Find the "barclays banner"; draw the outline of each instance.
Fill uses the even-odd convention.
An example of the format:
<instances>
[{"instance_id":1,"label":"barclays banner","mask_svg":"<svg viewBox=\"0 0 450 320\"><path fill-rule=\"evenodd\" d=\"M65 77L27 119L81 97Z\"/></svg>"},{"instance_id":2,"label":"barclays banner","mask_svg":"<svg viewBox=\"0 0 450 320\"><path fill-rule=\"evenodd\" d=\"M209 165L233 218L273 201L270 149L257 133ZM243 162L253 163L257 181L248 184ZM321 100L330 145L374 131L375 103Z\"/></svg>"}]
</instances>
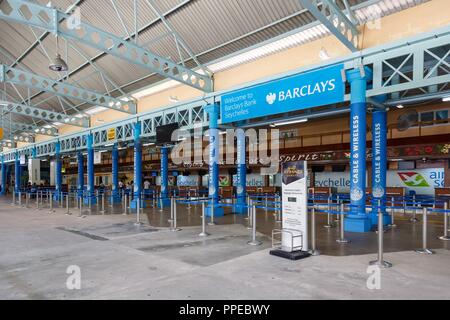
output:
<instances>
[{"instance_id":1,"label":"barclays banner","mask_svg":"<svg viewBox=\"0 0 450 320\"><path fill-rule=\"evenodd\" d=\"M344 99L344 93L345 87L342 79L341 70L345 67L341 64L309 72L300 74L279 80L266 83L230 93L226 94L221 97L221 119L223 124L238 121L259 117L304 109L342 102Z\"/></svg>"}]
</instances>

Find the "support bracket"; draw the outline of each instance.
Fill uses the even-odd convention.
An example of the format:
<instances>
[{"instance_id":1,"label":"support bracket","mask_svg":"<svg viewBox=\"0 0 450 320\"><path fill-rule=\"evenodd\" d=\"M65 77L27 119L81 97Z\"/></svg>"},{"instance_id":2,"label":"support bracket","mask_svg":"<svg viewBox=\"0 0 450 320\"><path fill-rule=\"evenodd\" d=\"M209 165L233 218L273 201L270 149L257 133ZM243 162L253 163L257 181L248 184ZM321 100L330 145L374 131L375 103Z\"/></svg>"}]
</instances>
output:
<instances>
[{"instance_id":1,"label":"support bracket","mask_svg":"<svg viewBox=\"0 0 450 320\"><path fill-rule=\"evenodd\" d=\"M313 15L318 20L335 36L349 49L353 52L358 51L359 39L359 32L356 25L352 22L336 4L333 0L299 0L301 5L306 9L308 9Z\"/></svg>"}]
</instances>

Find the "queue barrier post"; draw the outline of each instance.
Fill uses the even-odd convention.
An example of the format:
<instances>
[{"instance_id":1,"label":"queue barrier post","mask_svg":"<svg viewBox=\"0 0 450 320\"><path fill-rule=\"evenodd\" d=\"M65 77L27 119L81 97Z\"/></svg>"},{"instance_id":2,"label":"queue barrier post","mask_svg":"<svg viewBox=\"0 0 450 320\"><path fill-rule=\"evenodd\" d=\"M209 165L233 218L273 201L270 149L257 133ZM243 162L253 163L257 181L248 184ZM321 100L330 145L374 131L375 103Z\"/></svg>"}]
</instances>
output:
<instances>
[{"instance_id":1,"label":"queue barrier post","mask_svg":"<svg viewBox=\"0 0 450 320\"><path fill-rule=\"evenodd\" d=\"M331 209L331 197L328 197L327 208L328 206L327 215L327 223L324 227L328 229L332 228L334 226L331 223L331 213L330 215Z\"/></svg>"},{"instance_id":2,"label":"queue barrier post","mask_svg":"<svg viewBox=\"0 0 450 320\"><path fill-rule=\"evenodd\" d=\"M427 230L428 208L424 207L423 210L422 237L422 248L420 249L415 250L416 253L425 254L427 254L430 255L435 253L431 250L427 248L427 237L428 239Z\"/></svg>"},{"instance_id":3,"label":"queue barrier post","mask_svg":"<svg viewBox=\"0 0 450 320\"><path fill-rule=\"evenodd\" d=\"M392 227L397 227L397 225L395 223L395 199L393 196L391 199L391 223L387 226Z\"/></svg>"},{"instance_id":4,"label":"queue barrier post","mask_svg":"<svg viewBox=\"0 0 450 320\"><path fill-rule=\"evenodd\" d=\"M123 215L126 215L124 216L128 215L127 207L128 197L128 196L125 192L124 197L124 210Z\"/></svg>"},{"instance_id":5,"label":"queue barrier post","mask_svg":"<svg viewBox=\"0 0 450 320\"><path fill-rule=\"evenodd\" d=\"M392 264L386 261L384 261L384 245L383 241L384 233L382 232L378 232L378 256L377 260L369 262L370 265L374 265L385 268L389 268L392 267ZM383 214L381 208L381 200L378 200L378 229L381 230L383 229Z\"/></svg>"},{"instance_id":6,"label":"queue barrier post","mask_svg":"<svg viewBox=\"0 0 450 320\"><path fill-rule=\"evenodd\" d=\"M340 238L336 240L336 242L341 244L345 244L350 242L349 240L345 238L345 207L343 203L340 206L340 212L341 216L340 223Z\"/></svg>"},{"instance_id":7,"label":"queue barrier post","mask_svg":"<svg viewBox=\"0 0 450 320\"><path fill-rule=\"evenodd\" d=\"M448 203L447 200L444 204L444 211L445 209L444 216L444 235L438 238L441 240L445 241L449 241L450 239L450 237L448 233L449 229L448 225L449 213L447 212L448 208Z\"/></svg>"},{"instance_id":8,"label":"queue barrier post","mask_svg":"<svg viewBox=\"0 0 450 320\"><path fill-rule=\"evenodd\" d=\"M101 209L99 213L103 215L105 214L105 193L103 192L101 196Z\"/></svg>"},{"instance_id":9,"label":"queue barrier post","mask_svg":"<svg viewBox=\"0 0 450 320\"><path fill-rule=\"evenodd\" d=\"M315 212L315 208L313 205L311 212L311 250L308 252L313 256L318 256L320 255L320 251L316 249L316 231Z\"/></svg>"},{"instance_id":10,"label":"queue barrier post","mask_svg":"<svg viewBox=\"0 0 450 320\"><path fill-rule=\"evenodd\" d=\"M49 201L49 205L50 209L49 208L49 213L53 213L54 212L53 207L53 197L52 199L51 194L49 198L48 196ZM49 195L48 192L47 195Z\"/></svg>"},{"instance_id":11,"label":"queue barrier post","mask_svg":"<svg viewBox=\"0 0 450 320\"><path fill-rule=\"evenodd\" d=\"M256 239L256 205L252 205L251 207L252 213L252 240L248 242L248 245L254 246L258 246L262 244L262 242Z\"/></svg>"},{"instance_id":12,"label":"queue barrier post","mask_svg":"<svg viewBox=\"0 0 450 320\"><path fill-rule=\"evenodd\" d=\"M215 212L215 208L214 199L211 203L211 211L210 222L208 224L209 226L213 226L216 225L216 224L214 220Z\"/></svg>"},{"instance_id":13,"label":"queue barrier post","mask_svg":"<svg viewBox=\"0 0 450 320\"><path fill-rule=\"evenodd\" d=\"M198 235L201 237L206 237L210 235L206 232L206 219L205 206L205 202L202 201L202 232Z\"/></svg>"},{"instance_id":14,"label":"queue barrier post","mask_svg":"<svg viewBox=\"0 0 450 320\"><path fill-rule=\"evenodd\" d=\"M415 222L419 222L419 221L416 216L416 211L414 208L413 212L413 216L410 218L410 222L417 223ZM413 207L415 208L417 203L416 202L416 197L417 196L413 195Z\"/></svg>"},{"instance_id":15,"label":"queue barrier post","mask_svg":"<svg viewBox=\"0 0 450 320\"><path fill-rule=\"evenodd\" d=\"M138 195L136 205L136 221L135 225L137 226L141 226L142 224L140 220L141 203L141 195Z\"/></svg>"}]
</instances>

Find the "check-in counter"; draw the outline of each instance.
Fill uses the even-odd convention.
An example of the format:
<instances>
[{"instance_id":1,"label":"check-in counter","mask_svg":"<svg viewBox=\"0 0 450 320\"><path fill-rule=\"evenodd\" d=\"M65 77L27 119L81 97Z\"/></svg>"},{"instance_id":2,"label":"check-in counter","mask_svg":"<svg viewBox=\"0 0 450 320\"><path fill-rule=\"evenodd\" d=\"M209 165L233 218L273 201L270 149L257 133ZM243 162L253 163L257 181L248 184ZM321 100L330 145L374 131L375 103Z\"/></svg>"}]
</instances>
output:
<instances>
[{"instance_id":1,"label":"check-in counter","mask_svg":"<svg viewBox=\"0 0 450 320\"><path fill-rule=\"evenodd\" d=\"M309 197L316 198L316 197L320 198L324 198L323 200L321 199L317 200L317 199L313 202L318 203L327 203L328 201L327 199L332 195L337 193L337 188L329 187L315 187L313 188L309 188L308 191Z\"/></svg>"},{"instance_id":2,"label":"check-in counter","mask_svg":"<svg viewBox=\"0 0 450 320\"><path fill-rule=\"evenodd\" d=\"M435 188L435 196L436 200L443 201L447 201L448 205L448 208L450 208L450 188ZM444 206L443 204L440 204L436 205L436 208L443 208Z\"/></svg>"}]
</instances>

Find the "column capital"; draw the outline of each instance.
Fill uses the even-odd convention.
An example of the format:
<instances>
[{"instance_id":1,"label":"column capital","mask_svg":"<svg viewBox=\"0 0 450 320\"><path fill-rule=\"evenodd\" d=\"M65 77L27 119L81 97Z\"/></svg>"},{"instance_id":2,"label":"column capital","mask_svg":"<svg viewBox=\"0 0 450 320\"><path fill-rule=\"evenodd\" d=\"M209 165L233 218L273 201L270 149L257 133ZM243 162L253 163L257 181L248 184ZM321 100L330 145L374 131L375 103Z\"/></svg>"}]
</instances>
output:
<instances>
[{"instance_id":1,"label":"column capital","mask_svg":"<svg viewBox=\"0 0 450 320\"><path fill-rule=\"evenodd\" d=\"M364 67L364 74L362 74L362 69L358 68L353 69L351 70L347 70L346 73L347 80L350 84L351 83L355 81L365 80L367 81L372 79L373 75L373 74L372 70L368 67Z\"/></svg>"},{"instance_id":2,"label":"column capital","mask_svg":"<svg viewBox=\"0 0 450 320\"><path fill-rule=\"evenodd\" d=\"M205 112L209 113L210 114L216 113L217 115L220 111L220 108L218 104L214 103L215 104L208 105L204 108Z\"/></svg>"}]
</instances>

